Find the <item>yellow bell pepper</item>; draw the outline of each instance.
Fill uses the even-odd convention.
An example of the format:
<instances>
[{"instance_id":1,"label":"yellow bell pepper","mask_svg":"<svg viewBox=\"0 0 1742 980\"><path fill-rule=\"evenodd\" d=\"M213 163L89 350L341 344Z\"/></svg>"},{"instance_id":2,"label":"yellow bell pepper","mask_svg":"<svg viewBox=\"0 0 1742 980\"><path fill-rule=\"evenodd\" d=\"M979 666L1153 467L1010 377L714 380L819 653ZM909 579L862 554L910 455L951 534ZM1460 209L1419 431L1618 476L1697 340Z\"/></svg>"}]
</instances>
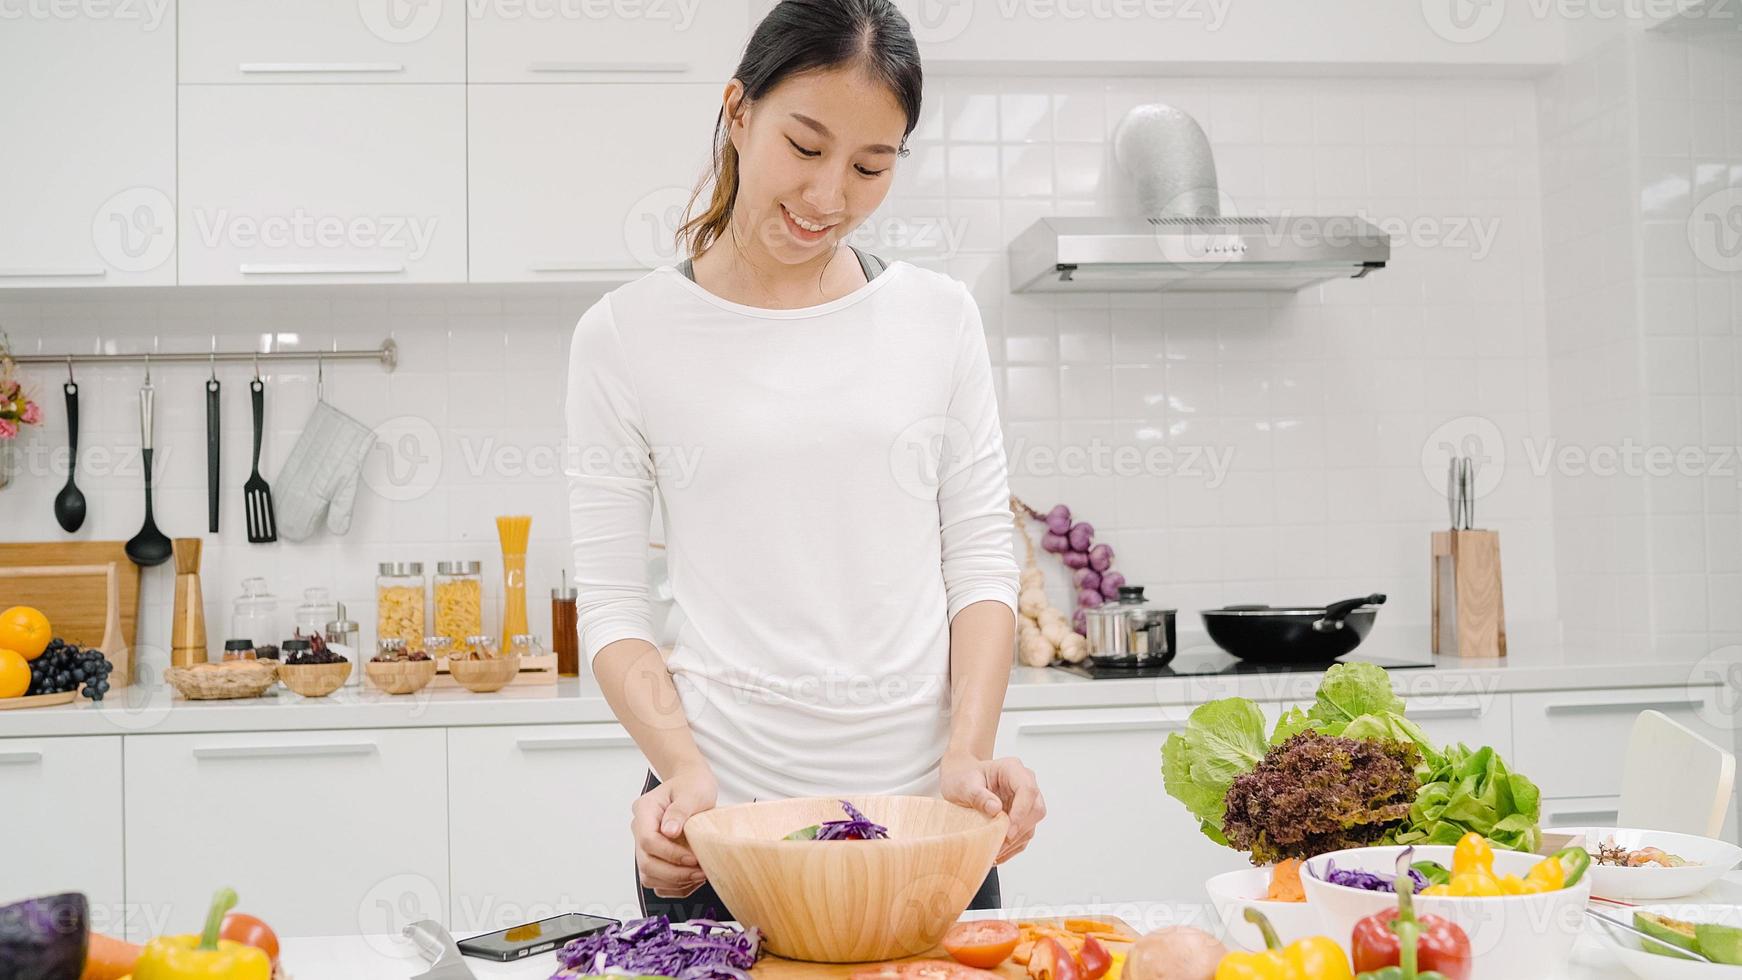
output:
<instances>
[{"instance_id":1,"label":"yellow bell pepper","mask_svg":"<svg viewBox=\"0 0 1742 980\"><path fill-rule=\"evenodd\" d=\"M1480 872L1492 877L1494 856L1490 842L1480 834L1472 832L1463 836L1457 844L1454 851L1452 872L1455 878L1459 874Z\"/></svg>"},{"instance_id":2,"label":"yellow bell pepper","mask_svg":"<svg viewBox=\"0 0 1742 980\"><path fill-rule=\"evenodd\" d=\"M1307 938L1283 947L1273 927L1261 912L1249 907L1245 912L1245 918L1259 927L1265 939L1267 950L1258 953L1236 952L1226 954L1218 964L1213 980L1354 980L1347 956L1341 947L1331 939L1321 936Z\"/></svg>"},{"instance_id":3,"label":"yellow bell pepper","mask_svg":"<svg viewBox=\"0 0 1742 980\"><path fill-rule=\"evenodd\" d=\"M1543 860L1532 866L1526 877L1526 881L1536 883L1539 891L1556 891L1565 887L1565 868L1558 858L1551 857Z\"/></svg>"},{"instance_id":4,"label":"yellow bell pepper","mask_svg":"<svg viewBox=\"0 0 1742 980\"><path fill-rule=\"evenodd\" d=\"M1492 875L1479 872L1467 872L1459 874L1455 874L1450 884L1449 894L1454 897L1494 897L1504 894L1498 879Z\"/></svg>"},{"instance_id":5,"label":"yellow bell pepper","mask_svg":"<svg viewBox=\"0 0 1742 980\"><path fill-rule=\"evenodd\" d=\"M271 980L271 964L267 954L258 948L218 938L224 916L236 904L237 896L233 890L226 888L220 890L214 897L203 932L198 935L163 936L152 940L146 945L134 967L133 980Z\"/></svg>"}]
</instances>

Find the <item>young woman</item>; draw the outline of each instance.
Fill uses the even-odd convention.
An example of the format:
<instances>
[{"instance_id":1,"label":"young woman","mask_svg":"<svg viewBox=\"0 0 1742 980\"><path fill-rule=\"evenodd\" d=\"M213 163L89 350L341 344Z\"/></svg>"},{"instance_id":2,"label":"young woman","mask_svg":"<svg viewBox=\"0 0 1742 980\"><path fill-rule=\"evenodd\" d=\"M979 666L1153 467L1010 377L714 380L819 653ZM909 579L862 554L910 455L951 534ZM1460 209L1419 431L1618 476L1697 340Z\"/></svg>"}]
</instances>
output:
<instances>
[{"instance_id":1,"label":"young woman","mask_svg":"<svg viewBox=\"0 0 1742 980\"><path fill-rule=\"evenodd\" d=\"M1005 459L982 321L967 288L946 276L857 250L845 240L883 201L920 111L922 72L909 25L888 0L784 0L758 25L722 98L708 200L678 236L691 258L608 293L579 320L571 348L567 411L570 500L582 646L603 693L654 769L631 811L644 914L728 918L683 837L685 819L715 806L761 799L854 794L929 794L1011 818L999 863L1024 849L1046 809L1032 773L1016 759L991 757L1012 656L1018 583ZM653 645L644 562L656 489L662 504L671 589L684 624L667 658ZM973 907L999 904L995 869Z\"/></svg>"}]
</instances>

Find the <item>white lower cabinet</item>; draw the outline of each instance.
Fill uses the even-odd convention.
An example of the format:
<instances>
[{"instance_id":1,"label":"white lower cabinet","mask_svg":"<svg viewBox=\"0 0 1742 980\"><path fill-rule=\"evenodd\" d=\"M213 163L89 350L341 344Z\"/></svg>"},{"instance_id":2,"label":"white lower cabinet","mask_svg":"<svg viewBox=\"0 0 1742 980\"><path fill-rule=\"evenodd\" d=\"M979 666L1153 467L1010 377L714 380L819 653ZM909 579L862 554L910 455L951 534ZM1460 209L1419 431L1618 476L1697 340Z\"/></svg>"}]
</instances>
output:
<instances>
[{"instance_id":1,"label":"white lower cabinet","mask_svg":"<svg viewBox=\"0 0 1742 980\"><path fill-rule=\"evenodd\" d=\"M1736 733L1720 727L1711 720L1728 717L1717 706L1719 688L1674 687L1670 688L1547 692L1513 695L1514 727L1518 748L1516 768L1533 778L1547 798L1620 796L1623 762L1634 719L1644 710L1655 710L1733 751Z\"/></svg>"},{"instance_id":2,"label":"white lower cabinet","mask_svg":"<svg viewBox=\"0 0 1742 980\"><path fill-rule=\"evenodd\" d=\"M621 919L639 916L629 809L643 786L648 764L625 730L615 723L578 725L457 728L448 730L450 855L452 890L452 927L457 931L498 929L568 911L588 912Z\"/></svg>"},{"instance_id":3,"label":"white lower cabinet","mask_svg":"<svg viewBox=\"0 0 1742 980\"><path fill-rule=\"evenodd\" d=\"M397 933L406 921L447 918L448 846L446 744L440 728L127 736L125 750L126 890L142 913L129 921L128 938L137 942L155 933L198 931L214 889L230 885L240 894L239 909L261 916L283 936ZM506 813L478 826L476 831L507 847L529 846L534 836L506 833L517 827ZM482 782L455 791L488 794L490 786Z\"/></svg>"},{"instance_id":4,"label":"white lower cabinet","mask_svg":"<svg viewBox=\"0 0 1742 980\"><path fill-rule=\"evenodd\" d=\"M1186 809L1166 794L1161 769L1161 746L1170 733L1184 728L1190 707L1155 707L1018 711L1006 712L1000 722L996 753L1017 756L1035 772L1049 811L1029 849L1001 868L1002 901L1007 908L1039 904L1068 906L1148 900L1163 894L1191 902L1204 899L1203 882L1212 875L1249 866L1244 857L1205 838Z\"/></svg>"},{"instance_id":5,"label":"white lower cabinet","mask_svg":"<svg viewBox=\"0 0 1742 980\"><path fill-rule=\"evenodd\" d=\"M25 834L13 838L0 879L0 904L64 891L83 891L91 905L93 925L105 933L118 933L123 912L122 841L122 739L118 736L0 740L0 825Z\"/></svg>"},{"instance_id":6,"label":"white lower cabinet","mask_svg":"<svg viewBox=\"0 0 1742 980\"><path fill-rule=\"evenodd\" d=\"M1564 828L1617 826L1621 799L1617 796L1600 797L1577 797L1542 800L1541 824L1544 829Z\"/></svg>"}]
</instances>

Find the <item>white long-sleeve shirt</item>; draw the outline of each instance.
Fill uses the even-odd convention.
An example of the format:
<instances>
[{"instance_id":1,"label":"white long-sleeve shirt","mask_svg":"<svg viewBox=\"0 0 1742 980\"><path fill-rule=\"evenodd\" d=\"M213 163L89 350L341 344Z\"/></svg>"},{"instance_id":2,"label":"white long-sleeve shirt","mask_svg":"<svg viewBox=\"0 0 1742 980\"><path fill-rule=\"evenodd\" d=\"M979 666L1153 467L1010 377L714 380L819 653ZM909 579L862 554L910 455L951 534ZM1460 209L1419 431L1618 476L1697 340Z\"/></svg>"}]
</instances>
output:
<instances>
[{"instance_id":1,"label":"white long-sleeve shirt","mask_svg":"<svg viewBox=\"0 0 1742 980\"><path fill-rule=\"evenodd\" d=\"M653 641L645 563L655 490L662 505L670 586L683 623L666 661L691 728L720 785L720 804L845 792L935 795L938 763L948 739L949 622L964 606L991 598L1016 609L1019 571L1013 552L1007 469L984 331L977 305L961 282L899 261L860 288L826 304L787 311L756 308L718 298L668 265L605 295L578 322L570 351L566 455L581 646L589 663L606 644L631 636Z\"/></svg>"}]
</instances>

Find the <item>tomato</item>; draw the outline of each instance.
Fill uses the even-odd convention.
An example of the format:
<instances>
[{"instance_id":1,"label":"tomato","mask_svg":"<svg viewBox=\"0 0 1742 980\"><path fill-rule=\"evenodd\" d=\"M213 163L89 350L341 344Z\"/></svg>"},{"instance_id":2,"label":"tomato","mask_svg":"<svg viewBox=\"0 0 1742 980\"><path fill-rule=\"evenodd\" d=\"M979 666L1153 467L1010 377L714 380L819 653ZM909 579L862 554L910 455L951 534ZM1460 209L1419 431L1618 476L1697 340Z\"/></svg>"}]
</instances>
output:
<instances>
[{"instance_id":1,"label":"tomato","mask_svg":"<svg viewBox=\"0 0 1742 980\"><path fill-rule=\"evenodd\" d=\"M899 963L886 963L853 973L849 980L998 980L997 974L939 959L929 959Z\"/></svg>"},{"instance_id":2,"label":"tomato","mask_svg":"<svg viewBox=\"0 0 1742 980\"><path fill-rule=\"evenodd\" d=\"M234 941L263 950L275 967L278 962L280 948L278 938L272 929L261 920L251 915L233 912L226 915L220 928L220 938Z\"/></svg>"},{"instance_id":3,"label":"tomato","mask_svg":"<svg viewBox=\"0 0 1742 980\"><path fill-rule=\"evenodd\" d=\"M995 967L1010 957L1020 942L1020 930L1013 922L999 920L960 921L949 929L942 941L945 950L957 961L968 966L985 969Z\"/></svg>"},{"instance_id":4,"label":"tomato","mask_svg":"<svg viewBox=\"0 0 1742 980\"><path fill-rule=\"evenodd\" d=\"M1098 940L1092 937L1085 937L1083 945L1077 956L1082 969L1083 980L1097 980L1109 971L1111 964L1111 955L1105 946Z\"/></svg>"},{"instance_id":5,"label":"tomato","mask_svg":"<svg viewBox=\"0 0 1742 980\"><path fill-rule=\"evenodd\" d=\"M1067 948L1055 938L1046 937L1036 940L1027 969L1028 975L1035 980L1084 980L1076 960Z\"/></svg>"}]
</instances>

